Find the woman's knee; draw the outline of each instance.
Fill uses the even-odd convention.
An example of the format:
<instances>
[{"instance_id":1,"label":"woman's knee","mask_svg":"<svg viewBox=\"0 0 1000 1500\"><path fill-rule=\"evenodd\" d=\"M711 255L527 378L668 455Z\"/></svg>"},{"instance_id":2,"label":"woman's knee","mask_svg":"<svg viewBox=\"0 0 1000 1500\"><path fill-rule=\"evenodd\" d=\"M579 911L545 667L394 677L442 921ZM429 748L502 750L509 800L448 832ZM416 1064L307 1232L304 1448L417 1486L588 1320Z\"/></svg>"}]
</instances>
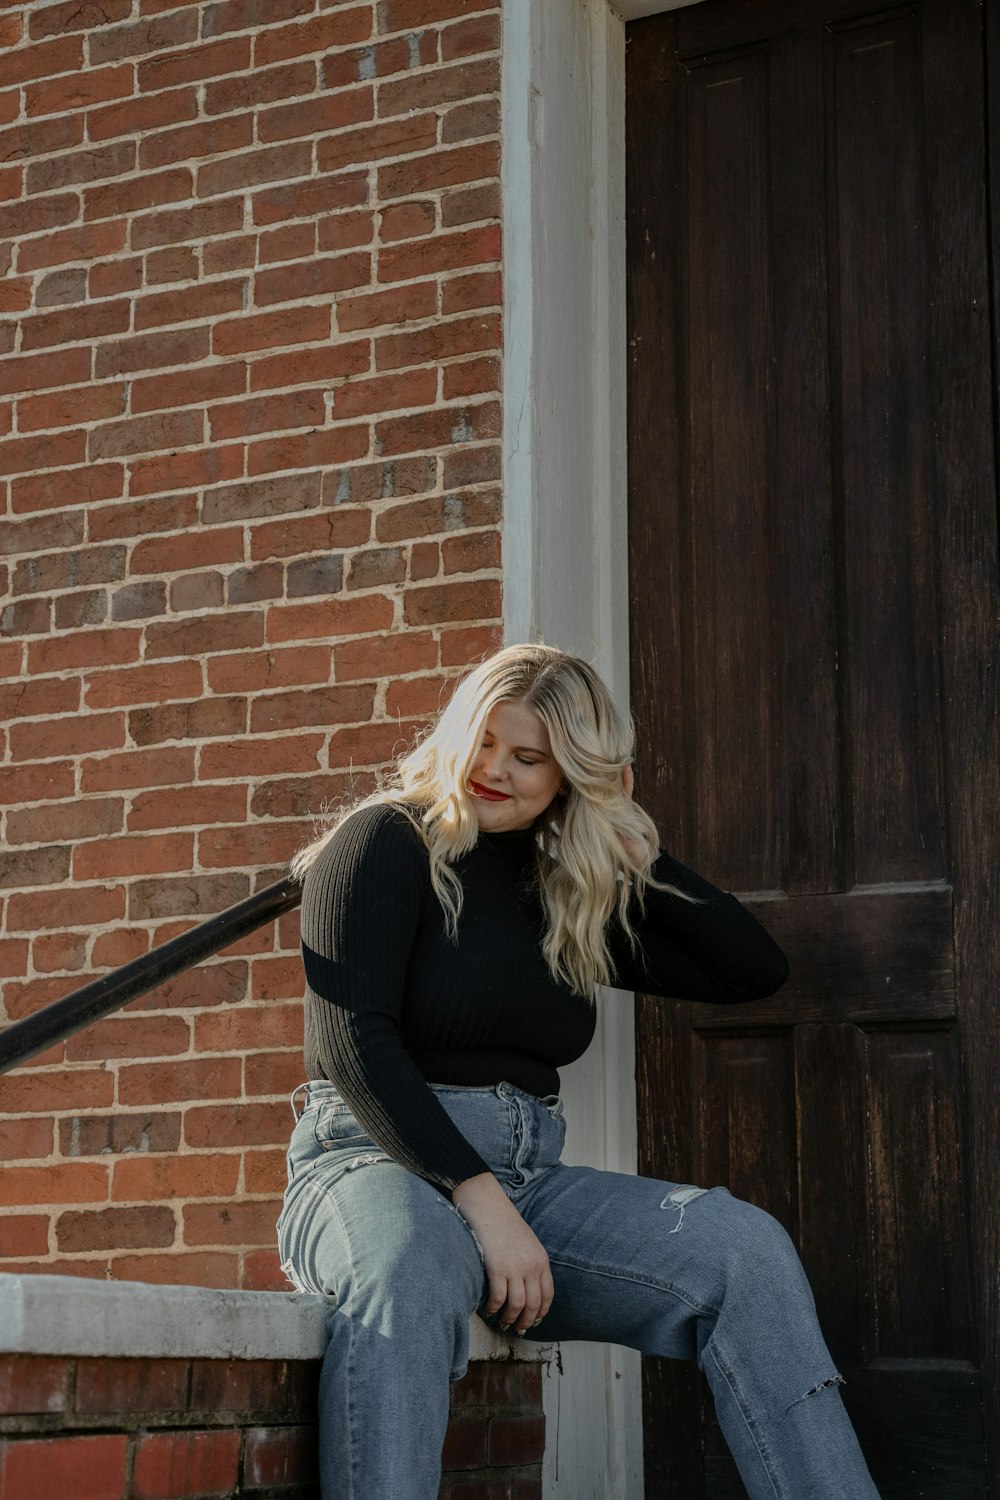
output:
<instances>
[{"instance_id":1,"label":"woman's knee","mask_svg":"<svg viewBox=\"0 0 1000 1500\"><path fill-rule=\"evenodd\" d=\"M728 1283L738 1282L750 1289L772 1286L792 1280L798 1284L804 1281L804 1274L796 1248L785 1228L773 1215L753 1204L727 1195L726 1218L726 1232L721 1241L725 1248L724 1257Z\"/></svg>"}]
</instances>

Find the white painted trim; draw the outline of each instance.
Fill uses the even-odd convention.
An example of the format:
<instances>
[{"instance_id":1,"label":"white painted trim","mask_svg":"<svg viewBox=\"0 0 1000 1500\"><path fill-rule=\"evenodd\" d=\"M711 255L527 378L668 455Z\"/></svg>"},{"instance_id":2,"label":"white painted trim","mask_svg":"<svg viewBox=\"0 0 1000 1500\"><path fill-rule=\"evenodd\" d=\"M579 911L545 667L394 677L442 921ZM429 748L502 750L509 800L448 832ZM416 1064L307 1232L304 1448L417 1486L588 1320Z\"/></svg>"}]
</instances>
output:
<instances>
[{"instance_id":1,"label":"white painted trim","mask_svg":"<svg viewBox=\"0 0 1000 1500\"><path fill-rule=\"evenodd\" d=\"M506 640L542 639L593 660L624 711L629 691L625 398L624 233L624 22L605 0L507 0L504 9L503 117L505 286L504 413L504 580ZM643 1500L640 1364L637 1354L622 1348L573 1343L547 1369L544 1385L547 1427L544 1500ZM562 1073L569 1125L566 1158L620 1171L636 1170L633 1006L631 997L610 991L600 997L597 1039L584 1059Z\"/></svg>"},{"instance_id":2,"label":"white painted trim","mask_svg":"<svg viewBox=\"0 0 1000 1500\"><path fill-rule=\"evenodd\" d=\"M612 0L613 8L625 22L654 14L684 8L701 2L701 0Z\"/></svg>"},{"instance_id":3,"label":"white painted trim","mask_svg":"<svg viewBox=\"0 0 1000 1500\"><path fill-rule=\"evenodd\" d=\"M327 1343L328 1299L318 1294L259 1292L124 1282L101 1282L74 1276L0 1274L0 1353L138 1358L321 1359ZM495 1334L476 1316L470 1322L470 1360L504 1359L548 1360L551 1347Z\"/></svg>"}]
</instances>

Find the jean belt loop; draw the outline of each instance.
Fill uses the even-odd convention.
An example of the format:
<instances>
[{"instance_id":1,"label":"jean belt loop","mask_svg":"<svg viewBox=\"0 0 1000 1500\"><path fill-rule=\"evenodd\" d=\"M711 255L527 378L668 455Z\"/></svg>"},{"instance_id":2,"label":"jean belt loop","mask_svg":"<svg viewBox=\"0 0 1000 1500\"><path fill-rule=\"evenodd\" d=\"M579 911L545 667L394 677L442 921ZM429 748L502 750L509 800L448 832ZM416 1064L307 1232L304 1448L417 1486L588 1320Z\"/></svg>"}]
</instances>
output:
<instances>
[{"instance_id":1,"label":"jean belt loop","mask_svg":"<svg viewBox=\"0 0 1000 1500\"><path fill-rule=\"evenodd\" d=\"M294 1119L298 1122L306 1105L304 1103L301 1110L296 1107L296 1097L304 1091L308 1091L308 1083L304 1082L298 1086L292 1093L290 1097L290 1103Z\"/></svg>"}]
</instances>

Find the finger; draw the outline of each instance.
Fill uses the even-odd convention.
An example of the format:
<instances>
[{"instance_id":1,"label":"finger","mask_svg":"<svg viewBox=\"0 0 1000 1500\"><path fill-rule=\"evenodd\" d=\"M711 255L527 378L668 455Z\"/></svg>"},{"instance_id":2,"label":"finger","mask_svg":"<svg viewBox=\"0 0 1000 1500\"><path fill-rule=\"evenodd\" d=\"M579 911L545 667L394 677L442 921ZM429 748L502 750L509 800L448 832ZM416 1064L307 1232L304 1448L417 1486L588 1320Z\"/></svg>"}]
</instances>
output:
<instances>
[{"instance_id":1,"label":"finger","mask_svg":"<svg viewBox=\"0 0 1000 1500\"><path fill-rule=\"evenodd\" d=\"M520 1316L514 1326L514 1331L521 1335L534 1325L539 1316L542 1299L540 1284L535 1283L533 1287L530 1283L526 1285L525 1303Z\"/></svg>"},{"instance_id":2,"label":"finger","mask_svg":"<svg viewBox=\"0 0 1000 1500\"><path fill-rule=\"evenodd\" d=\"M540 1279L541 1301L538 1314L539 1321L547 1315L554 1298L554 1284L550 1269L546 1269Z\"/></svg>"},{"instance_id":3,"label":"finger","mask_svg":"<svg viewBox=\"0 0 1000 1500\"><path fill-rule=\"evenodd\" d=\"M506 1277L494 1273L489 1276L489 1297L484 1309L485 1316L491 1316L503 1307L508 1295L508 1283Z\"/></svg>"},{"instance_id":4,"label":"finger","mask_svg":"<svg viewBox=\"0 0 1000 1500\"><path fill-rule=\"evenodd\" d=\"M508 1278L506 1301L501 1312L499 1326L503 1331L507 1331L512 1324L518 1319L523 1309L525 1298L525 1288L523 1279L519 1277Z\"/></svg>"}]
</instances>

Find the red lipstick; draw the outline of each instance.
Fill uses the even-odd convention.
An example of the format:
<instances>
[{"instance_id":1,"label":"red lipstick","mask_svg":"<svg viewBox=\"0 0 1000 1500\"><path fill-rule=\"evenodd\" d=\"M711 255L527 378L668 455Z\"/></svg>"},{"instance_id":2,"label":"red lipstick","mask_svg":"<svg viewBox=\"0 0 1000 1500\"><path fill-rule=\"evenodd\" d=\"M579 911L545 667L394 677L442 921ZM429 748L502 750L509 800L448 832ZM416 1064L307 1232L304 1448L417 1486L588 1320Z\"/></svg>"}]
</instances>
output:
<instances>
[{"instance_id":1,"label":"red lipstick","mask_svg":"<svg viewBox=\"0 0 1000 1500\"><path fill-rule=\"evenodd\" d=\"M511 800L507 794L492 791L484 787L477 782L470 780L469 785L476 794L487 800Z\"/></svg>"}]
</instances>

